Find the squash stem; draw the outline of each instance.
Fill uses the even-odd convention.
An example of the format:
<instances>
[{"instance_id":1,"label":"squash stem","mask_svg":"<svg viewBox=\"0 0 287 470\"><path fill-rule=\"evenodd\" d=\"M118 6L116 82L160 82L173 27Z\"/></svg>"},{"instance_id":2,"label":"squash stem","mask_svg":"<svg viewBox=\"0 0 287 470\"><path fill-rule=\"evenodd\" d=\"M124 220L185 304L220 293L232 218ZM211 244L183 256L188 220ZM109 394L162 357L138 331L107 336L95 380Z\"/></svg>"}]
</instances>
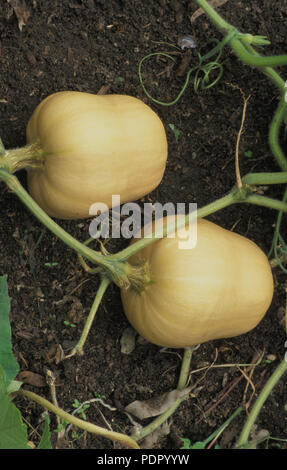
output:
<instances>
[{"instance_id":1,"label":"squash stem","mask_svg":"<svg viewBox=\"0 0 287 470\"><path fill-rule=\"evenodd\" d=\"M139 292L143 289L145 285L150 284L149 272L147 264L137 266L133 266L126 261L114 259L112 255L106 255L90 248L84 243L80 242L62 228L43 210L39 206L21 184L16 176L12 174L4 168L0 168L0 177L6 184L19 198L34 215L44 225L62 241L84 258L102 268L102 273L120 288L128 289L132 284Z\"/></svg>"},{"instance_id":2,"label":"squash stem","mask_svg":"<svg viewBox=\"0 0 287 470\"><path fill-rule=\"evenodd\" d=\"M120 433L112 431L106 429L89 422L83 420L72 415L58 407L53 404L49 401L35 393L24 389L17 392L16 393L24 396L36 402L42 406L55 414L66 421L88 432L100 435L113 441L119 442L129 448L135 449L139 449L138 444L130 437Z\"/></svg>"},{"instance_id":3,"label":"squash stem","mask_svg":"<svg viewBox=\"0 0 287 470\"><path fill-rule=\"evenodd\" d=\"M45 159L47 154L41 147L38 141L28 144L22 148L18 148L7 150L5 150L1 140L2 148L2 153L0 150L0 168L4 168L12 174L22 169L26 168L43 168Z\"/></svg>"},{"instance_id":4,"label":"squash stem","mask_svg":"<svg viewBox=\"0 0 287 470\"><path fill-rule=\"evenodd\" d=\"M285 357L275 370L264 386L259 395L252 409L242 430L236 448L243 448L248 445L248 441L251 430L265 402L275 386L280 379L287 370L287 361Z\"/></svg>"},{"instance_id":5,"label":"squash stem","mask_svg":"<svg viewBox=\"0 0 287 470\"><path fill-rule=\"evenodd\" d=\"M181 367L180 375L178 383L177 389L182 390L187 386L189 374L190 366L194 349L197 349L197 345L192 347L188 347L184 349L184 354Z\"/></svg>"}]
</instances>

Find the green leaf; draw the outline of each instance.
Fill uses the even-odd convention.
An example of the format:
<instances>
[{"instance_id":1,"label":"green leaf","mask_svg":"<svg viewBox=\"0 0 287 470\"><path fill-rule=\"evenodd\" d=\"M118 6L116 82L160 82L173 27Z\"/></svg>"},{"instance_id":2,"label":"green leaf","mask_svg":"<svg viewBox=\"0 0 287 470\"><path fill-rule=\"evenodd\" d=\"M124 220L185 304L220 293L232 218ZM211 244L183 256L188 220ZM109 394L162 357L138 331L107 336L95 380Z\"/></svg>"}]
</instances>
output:
<instances>
[{"instance_id":1,"label":"green leaf","mask_svg":"<svg viewBox=\"0 0 287 470\"><path fill-rule=\"evenodd\" d=\"M9 318L10 308L10 301L8 293L7 276L8 275L0 276L0 365L2 366L4 373L2 377L3 382L0 385L6 390L11 381L15 378L19 370L19 366L14 356L12 351L11 336L11 331Z\"/></svg>"},{"instance_id":2,"label":"green leaf","mask_svg":"<svg viewBox=\"0 0 287 470\"><path fill-rule=\"evenodd\" d=\"M253 156L253 152L251 150L247 150L248 151L245 151L244 155L246 156L244 157L251 158Z\"/></svg>"},{"instance_id":3,"label":"green leaf","mask_svg":"<svg viewBox=\"0 0 287 470\"><path fill-rule=\"evenodd\" d=\"M182 443L183 441L183 446L180 447L180 449L190 449L191 447L191 443L189 439L187 438L181 438Z\"/></svg>"},{"instance_id":4,"label":"green leaf","mask_svg":"<svg viewBox=\"0 0 287 470\"><path fill-rule=\"evenodd\" d=\"M18 391L21 387L23 383L23 382L15 380L12 380L8 386L6 392L7 394L11 394Z\"/></svg>"},{"instance_id":5,"label":"green leaf","mask_svg":"<svg viewBox=\"0 0 287 470\"><path fill-rule=\"evenodd\" d=\"M40 449L52 449L51 439L50 426L50 421L49 416L50 415L46 414L45 421L45 425L44 430L42 435L41 440L37 448Z\"/></svg>"},{"instance_id":6,"label":"green leaf","mask_svg":"<svg viewBox=\"0 0 287 470\"><path fill-rule=\"evenodd\" d=\"M180 439L183 441L183 447L182 445L181 449L205 449L206 445L206 442L198 441L193 444L191 444L190 440L185 438Z\"/></svg>"},{"instance_id":7,"label":"green leaf","mask_svg":"<svg viewBox=\"0 0 287 470\"><path fill-rule=\"evenodd\" d=\"M176 141L177 143L179 138L180 133L181 133L179 129L176 128L174 124L169 124L170 129L173 131Z\"/></svg>"},{"instance_id":8,"label":"green leaf","mask_svg":"<svg viewBox=\"0 0 287 470\"><path fill-rule=\"evenodd\" d=\"M2 389L0 392L0 449L32 449L28 444L27 431L26 425L23 423L20 411L16 407L11 400L8 394ZM3 368L0 365L0 379L3 384L4 376L5 376Z\"/></svg>"},{"instance_id":9,"label":"green leaf","mask_svg":"<svg viewBox=\"0 0 287 470\"><path fill-rule=\"evenodd\" d=\"M205 449L206 445L206 442L203 442L199 441L195 443L189 448L192 449Z\"/></svg>"}]
</instances>

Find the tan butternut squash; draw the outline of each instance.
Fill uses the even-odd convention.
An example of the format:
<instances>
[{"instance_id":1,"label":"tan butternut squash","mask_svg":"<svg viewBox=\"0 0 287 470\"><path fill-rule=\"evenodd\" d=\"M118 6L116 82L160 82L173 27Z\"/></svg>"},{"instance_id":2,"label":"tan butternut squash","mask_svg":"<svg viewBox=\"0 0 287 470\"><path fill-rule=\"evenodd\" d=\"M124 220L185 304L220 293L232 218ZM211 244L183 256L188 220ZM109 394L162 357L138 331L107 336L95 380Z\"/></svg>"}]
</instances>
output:
<instances>
[{"instance_id":1,"label":"tan butternut squash","mask_svg":"<svg viewBox=\"0 0 287 470\"><path fill-rule=\"evenodd\" d=\"M130 259L132 264L142 264L145 260L149 264L151 283L140 293L133 289L122 290L121 294L124 311L132 326L145 338L152 343L162 346L174 348L188 347L215 339L233 337L247 332L252 329L261 321L269 307L273 296L273 277L267 257L257 245L248 239L208 221L200 219L197 226L197 243L193 249L179 249L179 242L183 236L183 229L178 230L174 238L163 238L140 251Z\"/></svg>"},{"instance_id":2,"label":"tan butternut squash","mask_svg":"<svg viewBox=\"0 0 287 470\"><path fill-rule=\"evenodd\" d=\"M134 201L149 193L159 185L165 170L167 155L167 141L164 127L160 119L152 109L139 99L124 95L99 95L70 91L65 91L50 95L38 105L28 123L27 130L27 143L34 144L38 153L43 153L44 159L42 167L28 169L28 189L34 199L50 216L63 219L76 219L90 217L90 206L95 203L102 203L112 207L112 195L120 195L121 202Z\"/></svg>"}]
</instances>

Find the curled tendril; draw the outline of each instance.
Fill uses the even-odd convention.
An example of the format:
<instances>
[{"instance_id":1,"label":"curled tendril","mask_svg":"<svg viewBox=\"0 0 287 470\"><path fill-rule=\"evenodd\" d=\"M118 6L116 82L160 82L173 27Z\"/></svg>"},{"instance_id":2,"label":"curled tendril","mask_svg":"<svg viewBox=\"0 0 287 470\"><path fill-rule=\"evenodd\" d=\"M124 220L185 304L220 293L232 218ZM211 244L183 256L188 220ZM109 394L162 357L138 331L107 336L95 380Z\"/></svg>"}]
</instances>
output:
<instances>
[{"instance_id":1,"label":"curled tendril","mask_svg":"<svg viewBox=\"0 0 287 470\"><path fill-rule=\"evenodd\" d=\"M194 89L196 93L200 90L203 90L208 89L212 87L219 81L223 74L223 68L222 64L214 62L209 62L206 66L198 68L198 69L195 74L194 81ZM210 80L210 74L216 70L217 71L218 71L216 78L215 77L213 81ZM199 75L202 74L202 76Z\"/></svg>"},{"instance_id":2,"label":"curled tendril","mask_svg":"<svg viewBox=\"0 0 287 470\"><path fill-rule=\"evenodd\" d=\"M212 39L205 43L197 52L198 64L188 70L186 76L184 84L181 90L174 100L169 102L165 102L155 99L147 90L144 84L142 76L142 67L144 62L154 57L163 56L175 63L176 59L171 55L165 52L157 52L151 53L145 56L140 60L138 68L139 81L146 95L154 102L163 106L170 106L177 103L185 91L189 84L193 72L194 76L193 86L196 93L200 90L204 90L212 87L219 81L223 73L223 62L220 62L223 44L216 39ZM215 47L205 55L201 55L201 50L211 43L216 43ZM217 54L214 60L206 63L203 61L216 54ZM212 81L210 77L216 70L216 76ZM178 48L174 44L166 43L170 46Z\"/></svg>"},{"instance_id":3,"label":"curled tendril","mask_svg":"<svg viewBox=\"0 0 287 470\"><path fill-rule=\"evenodd\" d=\"M216 57L213 61L203 64L204 60L206 60L206 56L209 56L209 53L205 55L201 55L200 51L204 48L210 43L214 42L218 45L220 42L214 39L209 41L203 46L200 49L198 53L199 63L196 70L194 80L194 89L196 93L200 90L208 89L214 86L221 78L223 74L223 67L224 61L220 62L221 57L222 53L222 49L219 49ZM215 70L217 74L213 80L210 79L210 76Z\"/></svg>"}]
</instances>

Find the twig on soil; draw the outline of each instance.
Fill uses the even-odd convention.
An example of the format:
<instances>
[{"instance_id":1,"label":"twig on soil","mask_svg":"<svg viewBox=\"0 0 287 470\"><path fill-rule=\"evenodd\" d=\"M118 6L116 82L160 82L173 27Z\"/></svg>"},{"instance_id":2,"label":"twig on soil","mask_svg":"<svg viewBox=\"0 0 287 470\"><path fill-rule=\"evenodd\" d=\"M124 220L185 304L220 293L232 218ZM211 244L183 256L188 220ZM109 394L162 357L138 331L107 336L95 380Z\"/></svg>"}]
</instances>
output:
<instances>
[{"instance_id":1,"label":"twig on soil","mask_svg":"<svg viewBox=\"0 0 287 470\"><path fill-rule=\"evenodd\" d=\"M196 426L198 424L210 414L218 405L218 404L222 402L242 379L242 378L246 376L242 374L240 376L232 380L230 384L227 384L227 386L223 388L221 392L220 392L216 402L209 406L206 411L204 411L203 415L200 419L195 422ZM251 364L246 370L245 373L252 369L260 363L264 354L264 352L259 352L261 353L256 353L252 359ZM236 364L233 365L236 366Z\"/></svg>"},{"instance_id":2,"label":"twig on soil","mask_svg":"<svg viewBox=\"0 0 287 470\"><path fill-rule=\"evenodd\" d=\"M251 378L254 372L256 364L250 371L248 383L246 385L245 390L243 396L243 403L245 404L245 408L247 415L248 413L248 409L251 403L253 397L255 393L255 387L253 383L252 381L251 383ZM247 403L246 402L246 397L249 384L250 384L253 390L253 391ZM261 356L259 360L261 361L263 357L264 353L263 351Z\"/></svg>"},{"instance_id":3,"label":"twig on soil","mask_svg":"<svg viewBox=\"0 0 287 470\"><path fill-rule=\"evenodd\" d=\"M235 161L235 167L237 186L238 188L242 188L243 184L241 179L239 163L239 147L241 136L243 132L243 128L245 120L247 104L251 96L250 94L247 98L246 98L245 94L241 88L239 86L229 82L225 82L234 89L236 89L240 91L243 102L243 107L241 123L236 142Z\"/></svg>"},{"instance_id":4,"label":"twig on soil","mask_svg":"<svg viewBox=\"0 0 287 470\"><path fill-rule=\"evenodd\" d=\"M246 99L244 95L242 97L244 101L242 116L241 124L239 132L237 137L236 148L235 162L236 176L237 184L238 188L242 188L243 185L240 174L239 161L239 148L240 138L242 133L245 120L246 111L247 105L248 100L250 99L250 94Z\"/></svg>"},{"instance_id":5,"label":"twig on soil","mask_svg":"<svg viewBox=\"0 0 287 470\"><path fill-rule=\"evenodd\" d=\"M101 87L97 93L99 95L103 95L107 94L111 86L112 85L109 84L105 85L101 86Z\"/></svg>"},{"instance_id":6,"label":"twig on soil","mask_svg":"<svg viewBox=\"0 0 287 470\"><path fill-rule=\"evenodd\" d=\"M204 379L209 369L210 369L214 366L218 356L218 350L216 347L215 353L215 357L211 365L206 366L206 370L207 369L203 375L196 383L196 389L198 385L203 379ZM187 382L187 386L189 384L191 379L191 375L197 371L195 370L190 372L189 377ZM205 368L200 369L202 370ZM199 370L199 369L197 370L198 372Z\"/></svg>"},{"instance_id":7,"label":"twig on soil","mask_svg":"<svg viewBox=\"0 0 287 470\"><path fill-rule=\"evenodd\" d=\"M252 376L254 371L254 366L251 370L249 376L248 376L246 372L239 367L237 367L239 371L243 374L247 382L244 392L243 397L243 402L245 406L245 410L247 415L248 413L248 409L255 393L255 386L251 379ZM249 384L251 386L253 391L248 401L247 403L246 401L246 397Z\"/></svg>"}]
</instances>

